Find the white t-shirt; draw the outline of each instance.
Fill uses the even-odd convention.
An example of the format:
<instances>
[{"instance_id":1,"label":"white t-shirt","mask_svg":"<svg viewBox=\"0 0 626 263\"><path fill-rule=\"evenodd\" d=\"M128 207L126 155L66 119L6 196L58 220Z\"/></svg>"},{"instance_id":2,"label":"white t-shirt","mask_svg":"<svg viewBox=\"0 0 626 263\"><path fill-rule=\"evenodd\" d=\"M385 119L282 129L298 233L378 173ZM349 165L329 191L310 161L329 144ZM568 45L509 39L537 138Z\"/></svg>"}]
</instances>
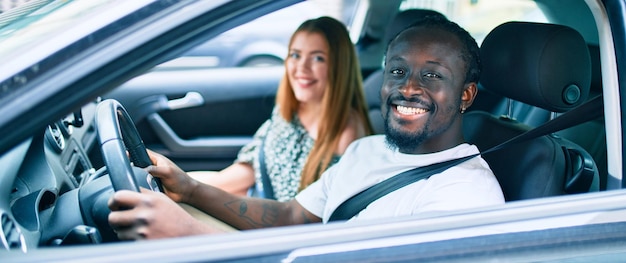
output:
<instances>
[{"instance_id":1,"label":"white t-shirt","mask_svg":"<svg viewBox=\"0 0 626 263\"><path fill-rule=\"evenodd\" d=\"M375 135L363 138L352 143L347 149L338 163L329 168L320 179L305 189L296 196L296 200L307 210L322 219L325 224L336 207L352 196L375 184L407 170L417 167L478 153L478 149L474 145L462 144L450 149L430 154L405 154L390 149L385 142L385 135ZM486 162L479 156L438 174L433 175L428 179L413 183L388 194L373 202L356 216L352 220L402 216L445 211L451 211L505 203L499 183Z\"/></svg>"}]
</instances>

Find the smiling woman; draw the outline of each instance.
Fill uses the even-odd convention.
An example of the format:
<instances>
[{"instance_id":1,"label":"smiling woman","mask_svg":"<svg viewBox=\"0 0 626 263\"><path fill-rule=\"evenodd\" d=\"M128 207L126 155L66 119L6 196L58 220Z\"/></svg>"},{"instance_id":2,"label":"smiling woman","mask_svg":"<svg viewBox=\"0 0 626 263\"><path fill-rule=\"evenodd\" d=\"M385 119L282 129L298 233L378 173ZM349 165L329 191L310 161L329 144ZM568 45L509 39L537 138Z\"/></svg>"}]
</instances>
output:
<instances>
[{"instance_id":1,"label":"smiling woman","mask_svg":"<svg viewBox=\"0 0 626 263\"><path fill-rule=\"evenodd\" d=\"M256 132L252 142L243 147L233 165L217 173L195 172L191 173L192 177L202 182L239 195L246 195L247 190L255 185L253 195L281 201L289 201L300 191L318 179L323 172L337 161L351 142L372 133L368 119L358 60L344 24L328 16L305 21L296 29L291 38L285 64L285 72L277 91L276 104L271 117Z\"/></svg>"}]
</instances>

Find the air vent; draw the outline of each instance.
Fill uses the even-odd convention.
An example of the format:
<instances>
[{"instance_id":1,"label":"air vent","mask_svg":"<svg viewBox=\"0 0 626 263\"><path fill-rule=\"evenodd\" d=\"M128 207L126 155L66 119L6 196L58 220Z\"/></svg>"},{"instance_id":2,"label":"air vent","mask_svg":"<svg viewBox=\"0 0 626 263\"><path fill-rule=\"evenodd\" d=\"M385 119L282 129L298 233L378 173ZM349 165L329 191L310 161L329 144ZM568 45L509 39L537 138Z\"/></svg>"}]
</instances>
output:
<instances>
[{"instance_id":1,"label":"air vent","mask_svg":"<svg viewBox=\"0 0 626 263\"><path fill-rule=\"evenodd\" d=\"M26 248L23 235L21 233L18 226L13 219L11 219L7 214L3 214L0 216L2 227L2 232L0 232L0 241L5 249L9 250L19 249L26 253Z\"/></svg>"},{"instance_id":2,"label":"air vent","mask_svg":"<svg viewBox=\"0 0 626 263\"><path fill-rule=\"evenodd\" d=\"M65 147L65 139L61 130L61 129L57 123L55 123L49 126L48 125L48 130L46 134L46 137L48 141L51 145L54 150L58 152L61 152Z\"/></svg>"}]
</instances>

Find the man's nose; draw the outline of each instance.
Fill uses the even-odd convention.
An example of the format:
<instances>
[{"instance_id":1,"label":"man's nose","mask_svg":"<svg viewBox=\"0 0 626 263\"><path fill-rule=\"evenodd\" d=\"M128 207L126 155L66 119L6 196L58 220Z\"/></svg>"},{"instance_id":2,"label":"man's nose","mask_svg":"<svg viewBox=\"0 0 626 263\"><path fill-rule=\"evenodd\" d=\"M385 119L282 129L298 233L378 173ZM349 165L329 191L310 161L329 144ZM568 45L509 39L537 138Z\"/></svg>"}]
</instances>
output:
<instances>
[{"instance_id":1,"label":"man's nose","mask_svg":"<svg viewBox=\"0 0 626 263\"><path fill-rule=\"evenodd\" d=\"M422 93L424 88L422 84L421 84L419 80L412 76L411 77L406 80L406 81L399 89L400 92L406 95L415 94L420 94Z\"/></svg>"}]
</instances>

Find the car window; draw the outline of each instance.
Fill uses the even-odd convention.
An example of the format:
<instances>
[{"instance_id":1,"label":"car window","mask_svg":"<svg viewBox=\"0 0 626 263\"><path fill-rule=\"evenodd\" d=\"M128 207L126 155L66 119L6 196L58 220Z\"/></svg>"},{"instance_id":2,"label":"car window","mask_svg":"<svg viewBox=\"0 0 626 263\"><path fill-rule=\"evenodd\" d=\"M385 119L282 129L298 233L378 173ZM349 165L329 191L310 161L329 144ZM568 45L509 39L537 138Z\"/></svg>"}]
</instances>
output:
<instances>
[{"instance_id":1,"label":"car window","mask_svg":"<svg viewBox=\"0 0 626 263\"><path fill-rule=\"evenodd\" d=\"M479 45L490 30L505 22L510 21L547 22L547 19L534 1L518 0L507 1L495 0L479 0L457 1L434 1L412 0L403 0L399 8L400 11L408 9L419 8L432 9L440 12L469 31L474 37Z\"/></svg>"},{"instance_id":2,"label":"car window","mask_svg":"<svg viewBox=\"0 0 626 263\"><path fill-rule=\"evenodd\" d=\"M266 15L227 31L207 42L198 46L179 58L170 61L159 66L160 69L186 68L237 67L262 67L283 65L283 59L287 54L287 48L290 36L302 22L308 19L324 16L331 16L343 22L347 25L351 24L357 0L347 1L305 1Z\"/></svg>"},{"instance_id":3,"label":"car window","mask_svg":"<svg viewBox=\"0 0 626 263\"><path fill-rule=\"evenodd\" d=\"M84 51L97 41L87 40L83 45L76 45L72 48L65 47L88 35L92 38L97 38L92 30L98 26L110 23L111 19L122 17L142 6L150 0L132 1L115 0L73 1L53 1L43 0L29 2L0 13L0 43L3 47L0 51L0 61L11 61L11 63L0 64L0 78L5 80L1 85L0 97L3 97L13 91L37 77L45 74L50 67L59 63L58 61L53 61L55 57L61 58ZM9 77L21 71L20 77ZM50 62L43 62L42 58Z\"/></svg>"}]
</instances>

